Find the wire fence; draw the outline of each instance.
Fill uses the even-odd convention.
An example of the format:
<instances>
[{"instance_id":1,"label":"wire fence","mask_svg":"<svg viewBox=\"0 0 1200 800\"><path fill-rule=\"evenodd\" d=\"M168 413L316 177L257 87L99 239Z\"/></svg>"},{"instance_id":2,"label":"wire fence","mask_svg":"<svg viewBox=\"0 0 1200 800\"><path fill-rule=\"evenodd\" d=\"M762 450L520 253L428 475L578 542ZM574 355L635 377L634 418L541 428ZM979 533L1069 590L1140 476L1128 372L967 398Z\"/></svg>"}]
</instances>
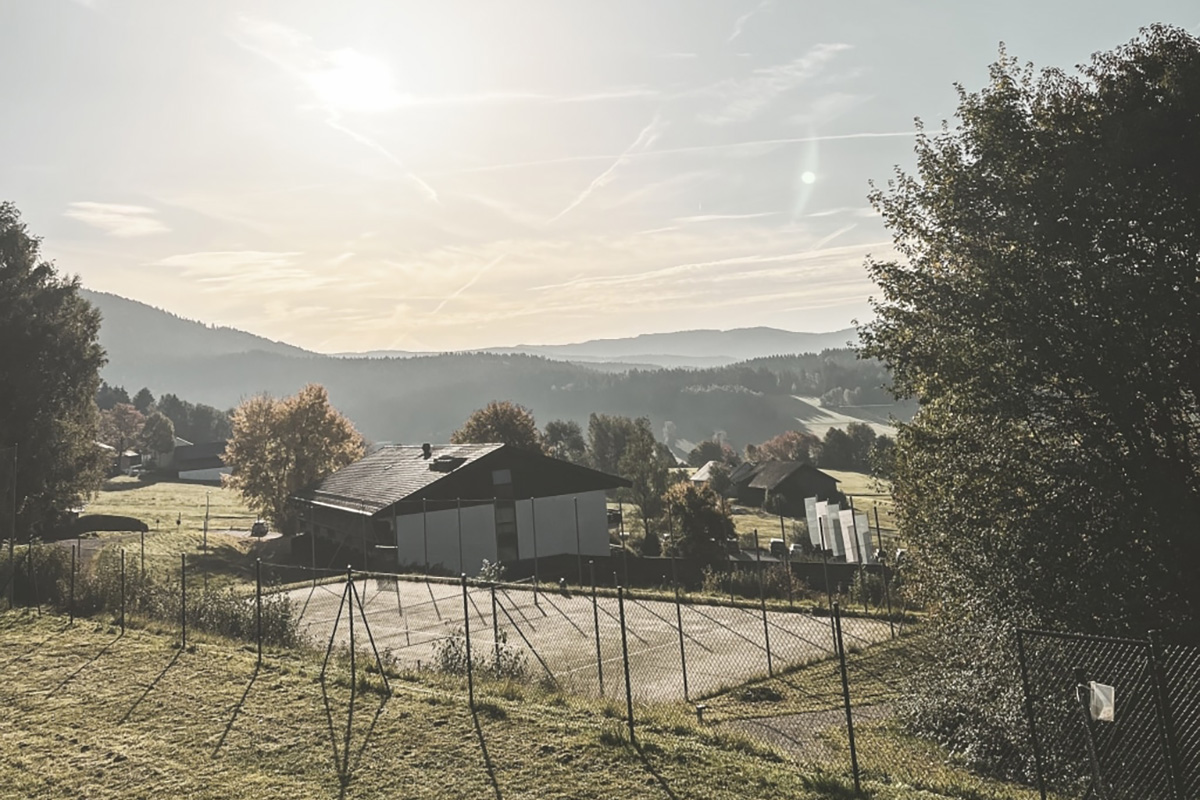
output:
<instances>
[{"instance_id":1,"label":"wire fence","mask_svg":"<svg viewBox=\"0 0 1200 800\"><path fill-rule=\"evenodd\" d=\"M993 759L994 774L1030 776L1026 785L967 774L932 743L907 735L895 712L920 678L915 665L937 664L939 655L919 625L897 625L895 616L850 611L834 600L831 613L820 606L768 604L763 567L757 569L758 599L695 593L668 579L655 590L604 585L589 559L583 585L406 575L256 561L249 579L234 583L207 581L202 558L181 553L174 565L146 558L140 540L121 540L82 560L77 543L20 546L0 560L3 591L14 606L105 619L117 627L148 618L177 631L181 650L200 631L253 642L260 662L272 647L305 647L324 653L322 672L348 661L352 676L368 670L388 688L389 677L410 672L459 677L472 713L479 682L511 681L606 703L634 743L645 733L704 727L785 756L800 767L841 775L854 783L901 783L929 788L968 786L972 797L994 800L1065 798L1183 800L1200 794L1200 648L1152 636L1144 641L1021 630L1014 643L1021 669L1011 677L1029 724L1028 740ZM1104 686L1116 687L1115 713L1109 721L1093 709L1093 699Z\"/></svg>"}]
</instances>

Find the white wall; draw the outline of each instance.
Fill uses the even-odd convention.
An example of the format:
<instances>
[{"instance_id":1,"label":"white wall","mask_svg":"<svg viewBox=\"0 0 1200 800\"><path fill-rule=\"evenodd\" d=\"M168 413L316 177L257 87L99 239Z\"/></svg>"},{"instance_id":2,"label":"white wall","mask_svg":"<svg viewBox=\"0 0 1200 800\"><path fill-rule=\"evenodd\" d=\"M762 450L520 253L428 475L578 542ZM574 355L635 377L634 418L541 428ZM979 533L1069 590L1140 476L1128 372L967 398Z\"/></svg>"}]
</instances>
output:
<instances>
[{"instance_id":1,"label":"white wall","mask_svg":"<svg viewBox=\"0 0 1200 800\"><path fill-rule=\"evenodd\" d=\"M476 575L484 559L494 563L497 559L494 505L462 507L462 541L463 557L460 563L458 548L459 534L458 510L453 509L398 516L396 520L397 561L401 564L425 565L425 542L427 537L429 564L453 573L465 572L469 576ZM602 490L573 495L538 498L534 501L516 500L519 558L528 559L534 557L534 524L536 515L537 553L539 557L577 553L575 502L578 498L579 520L578 546L583 555L603 556L609 553L606 497Z\"/></svg>"},{"instance_id":2,"label":"white wall","mask_svg":"<svg viewBox=\"0 0 1200 800\"><path fill-rule=\"evenodd\" d=\"M180 481L197 481L216 482L220 481L222 475L226 475L231 473L231 467L221 467L216 468L182 471L177 474Z\"/></svg>"},{"instance_id":3,"label":"white wall","mask_svg":"<svg viewBox=\"0 0 1200 800\"><path fill-rule=\"evenodd\" d=\"M534 524L536 520L536 550L538 557L565 554L576 554L580 549L583 555L606 556L609 552L606 499L603 490L576 494L516 501L519 557L525 559L534 558ZM579 534L577 547L575 516L575 501L578 497L579 519Z\"/></svg>"},{"instance_id":4,"label":"white wall","mask_svg":"<svg viewBox=\"0 0 1200 800\"><path fill-rule=\"evenodd\" d=\"M464 506L461 511L461 530L463 558L459 560L459 513L457 508L397 517L397 557L400 564L425 565L425 542L427 536L429 565L441 567L452 574L463 572L472 577L478 573L483 559L493 562L497 559L494 507L490 504L474 506Z\"/></svg>"}]
</instances>

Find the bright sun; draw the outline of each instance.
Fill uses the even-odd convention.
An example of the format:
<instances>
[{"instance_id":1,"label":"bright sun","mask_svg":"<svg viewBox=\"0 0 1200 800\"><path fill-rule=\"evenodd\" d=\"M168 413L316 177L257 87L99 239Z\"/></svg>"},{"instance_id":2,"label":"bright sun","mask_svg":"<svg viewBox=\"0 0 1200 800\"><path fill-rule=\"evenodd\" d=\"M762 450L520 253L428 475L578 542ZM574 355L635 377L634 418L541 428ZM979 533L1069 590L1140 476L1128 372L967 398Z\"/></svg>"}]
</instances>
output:
<instances>
[{"instance_id":1,"label":"bright sun","mask_svg":"<svg viewBox=\"0 0 1200 800\"><path fill-rule=\"evenodd\" d=\"M332 52L324 68L310 75L307 80L325 107L338 111L357 113L376 113L394 108L402 101L393 84L392 74L386 63L379 59L364 55L351 49L343 49Z\"/></svg>"}]
</instances>

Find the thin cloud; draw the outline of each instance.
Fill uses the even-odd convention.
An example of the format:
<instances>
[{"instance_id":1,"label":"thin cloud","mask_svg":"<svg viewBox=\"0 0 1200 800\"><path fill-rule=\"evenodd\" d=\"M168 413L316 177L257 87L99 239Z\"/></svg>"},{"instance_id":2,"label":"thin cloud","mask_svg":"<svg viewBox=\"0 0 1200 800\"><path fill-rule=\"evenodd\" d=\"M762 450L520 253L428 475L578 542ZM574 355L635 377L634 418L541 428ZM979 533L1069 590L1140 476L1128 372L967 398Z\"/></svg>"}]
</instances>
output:
<instances>
[{"instance_id":1,"label":"thin cloud","mask_svg":"<svg viewBox=\"0 0 1200 800\"><path fill-rule=\"evenodd\" d=\"M777 216L783 212L774 211L770 212L763 212L736 214L716 214L698 215L679 217L673 221L686 224L693 224L713 222L745 220Z\"/></svg>"},{"instance_id":2,"label":"thin cloud","mask_svg":"<svg viewBox=\"0 0 1200 800\"><path fill-rule=\"evenodd\" d=\"M748 21L759 13L768 9L773 5L773 0L762 0L756 7L738 17L735 21L732 31L727 41L732 42L742 34Z\"/></svg>"},{"instance_id":3,"label":"thin cloud","mask_svg":"<svg viewBox=\"0 0 1200 800\"><path fill-rule=\"evenodd\" d=\"M555 222L585 201L593 192L610 182L617 169L627 161L632 154L650 147L660 134L661 126L657 114L654 119L640 131L635 139L613 162L608 168L590 182L588 186L557 214L548 221L551 223Z\"/></svg>"},{"instance_id":4,"label":"thin cloud","mask_svg":"<svg viewBox=\"0 0 1200 800\"><path fill-rule=\"evenodd\" d=\"M81 201L70 203L65 216L80 221L109 235L120 238L128 238L155 234L169 231L168 227L159 220L154 209L140 206L95 202Z\"/></svg>"},{"instance_id":5,"label":"thin cloud","mask_svg":"<svg viewBox=\"0 0 1200 800\"><path fill-rule=\"evenodd\" d=\"M716 112L700 115L703 121L719 125L751 119L769 105L775 98L794 89L819 75L839 53L851 49L851 45L843 43L822 43L814 46L806 53L787 63L757 69L746 79L727 79L699 91L698 94L716 96L724 105Z\"/></svg>"},{"instance_id":6,"label":"thin cloud","mask_svg":"<svg viewBox=\"0 0 1200 800\"><path fill-rule=\"evenodd\" d=\"M833 240L849 232L857 227L857 223L853 223L843 227L824 237L814 244L813 250L820 250Z\"/></svg>"},{"instance_id":7,"label":"thin cloud","mask_svg":"<svg viewBox=\"0 0 1200 800\"><path fill-rule=\"evenodd\" d=\"M450 295L443 299L433 311L431 316L435 316L452 300L458 297L465 291L475 284L481 277L501 262L505 258L507 254L501 254L486 264L477 272L462 286Z\"/></svg>"},{"instance_id":8,"label":"thin cloud","mask_svg":"<svg viewBox=\"0 0 1200 800\"><path fill-rule=\"evenodd\" d=\"M408 168L401 159L384 146L367 136L347 127L340 122L335 112L331 111L325 124L349 137L353 140L375 151L401 170L406 180L412 183L427 199L436 204L440 202L438 194L434 188Z\"/></svg>"}]
</instances>

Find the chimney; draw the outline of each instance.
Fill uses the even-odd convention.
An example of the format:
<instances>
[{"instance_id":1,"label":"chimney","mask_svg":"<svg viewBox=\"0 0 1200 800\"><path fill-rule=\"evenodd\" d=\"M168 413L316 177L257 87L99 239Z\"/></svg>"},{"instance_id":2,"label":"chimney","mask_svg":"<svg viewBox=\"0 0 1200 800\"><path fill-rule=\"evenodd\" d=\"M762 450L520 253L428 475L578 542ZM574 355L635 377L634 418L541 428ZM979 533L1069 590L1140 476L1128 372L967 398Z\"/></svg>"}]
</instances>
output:
<instances>
[{"instance_id":1,"label":"chimney","mask_svg":"<svg viewBox=\"0 0 1200 800\"><path fill-rule=\"evenodd\" d=\"M423 459L429 459L432 454L432 448L430 443L423 443L422 447Z\"/></svg>"}]
</instances>

